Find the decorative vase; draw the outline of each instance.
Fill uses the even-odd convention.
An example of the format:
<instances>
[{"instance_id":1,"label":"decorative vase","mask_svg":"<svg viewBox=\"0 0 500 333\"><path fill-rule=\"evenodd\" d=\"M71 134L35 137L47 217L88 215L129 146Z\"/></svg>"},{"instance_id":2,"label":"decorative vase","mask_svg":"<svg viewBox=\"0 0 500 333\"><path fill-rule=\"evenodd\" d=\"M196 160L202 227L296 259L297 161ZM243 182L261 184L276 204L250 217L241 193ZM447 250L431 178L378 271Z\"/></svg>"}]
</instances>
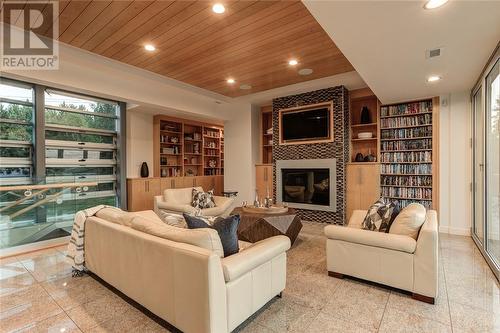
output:
<instances>
[{"instance_id":1,"label":"decorative vase","mask_svg":"<svg viewBox=\"0 0 500 333\"><path fill-rule=\"evenodd\" d=\"M363 124L368 124L372 122L370 113L368 107L364 106L363 107L361 111L361 118L360 123Z\"/></svg>"},{"instance_id":2,"label":"decorative vase","mask_svg":"<svg viewBox=\"0 0 500 333\"><path fill-rule=\"evenodd\" d=\"M355 158L355 162L362 162L364 161L364 157L362 153L357 153Z\"/></svg>"},{"instance_id":3,"label":"decorative vase","mask_svg":"<svg viewBox=\"0 0 500 333\"><path fill-rule=\"evenodd\" d=\"M146 178L149 177L149 170L148 166L146 162L143 162L141 166L140 173L140 174L142 178Z\"/></svg>"}]
</instances>

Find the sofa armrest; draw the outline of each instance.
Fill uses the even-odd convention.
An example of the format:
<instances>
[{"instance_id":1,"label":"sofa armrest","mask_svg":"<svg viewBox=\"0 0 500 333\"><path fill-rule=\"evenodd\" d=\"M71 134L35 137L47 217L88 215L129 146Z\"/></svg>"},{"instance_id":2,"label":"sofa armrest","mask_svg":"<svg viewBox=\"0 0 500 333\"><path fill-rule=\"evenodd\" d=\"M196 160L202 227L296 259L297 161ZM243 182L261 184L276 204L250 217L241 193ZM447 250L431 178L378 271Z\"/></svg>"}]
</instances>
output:
<instances>
[{"instance_id":1,"label":"sofa armrest","mask_svg":"<svg viewBox=\"0 0 500 333\"><path fill-rule=\"evenodd\" d=\"M355 210L353 211L348 223L348 227L352 228L356 228L360 229L365 217L367 213L367 210Z\"/></svg>"},{"instance_id":2,"label":"sofa armrest","mask_svg":"<svg viewBox=\"0 0 500 333\"><path fill-rule=\"evenodd\" d=\"M412 238L408 236L387 233L339 226L335 225L329 225L324 228L325 235L328 239L337 240L370 246L411 253L415 253L416 241Z\"/></svg>"},{"instance_id":3,"label":"sofa armrest","mask_svg":"<svg viewBox=\"0 0 500 333\"><path fill-rule=\"evenodd\" d=\"M218 196L214 196L214 200L217 207L202 209L202 215L209 216L228 216L234 200L230 198L222 197Z\"/></svg>"},{"instance_id":4,"label":"sofa armrest","mask_svg":"<svg viewBox=\"0 0 500 333\"><path fill-rule=\"evenodd\" d=\"M221 259L225 280L227 282L234 280L257 267L269 261L275 257L287 251L291 245L290 239L288 237L279 235L271 237L255 243L253 245L238 253Z\"/></svg>"},{"instance_id":5,"label":"sofa armrest","mask_svg":"<svg viewBox=\"0 0 500 333\"><path fill-rule=\"evenodd\" d=\"M155 210L161 209L172 212L183 213L188 213L192 214L196 212L195 208L187 204L178 204L168 203L164 201L155 201Z\"/></svg>"},{"instance_id":6,"label":"sofa armrest","mask_svg":"<svg viewBox=\"0 0 500 333\"><path fill-rule=\"evenodd\" d=\"M426 219L420 230L418 238L416 242L416 246L414 262L414 292L429 297L436 297L438 292L438 234L437 212L433 210L428 210L427 212Z\"/></svg>"}]
</instances>

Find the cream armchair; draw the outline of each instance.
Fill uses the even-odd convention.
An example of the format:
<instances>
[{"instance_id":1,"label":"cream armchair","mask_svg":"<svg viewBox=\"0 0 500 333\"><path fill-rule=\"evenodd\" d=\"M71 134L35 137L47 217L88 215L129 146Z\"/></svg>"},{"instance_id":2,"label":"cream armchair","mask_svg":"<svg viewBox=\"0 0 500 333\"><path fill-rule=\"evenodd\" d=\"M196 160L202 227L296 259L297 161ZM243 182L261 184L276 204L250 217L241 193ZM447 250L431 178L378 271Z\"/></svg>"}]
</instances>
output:
<instances>
[{"instance_id":1,"label":"cream armchair","mask_svg":"<svg viewBox=\"0 0 500 333\"><path fill-rule=\"evenodd\" d=\"M163 195L155 196L154 201L154 211L160 216L160 210L170 213L175 213L179 214L186 213L194 213L198 210L191 206L192 198L192 187L188 188L174 189L166 189ZM219 196L214 196L216 207L204 209L201 210L201 214L205 216L228 216L232 207L233 199ZM203 191L203 187L195 187L198 191Z\"/></svg>"},{"instance_id":2,"label":"cream armchair","mask_svg":"<svg viewBox=\"0 0 500 333\"><path fill-rule=\"evenodd\" d=\"M428 210L425 221L420 230L417 240L409 236L370 231L361 229L361 224L367 211L355 210L347 227L331 225L325 227L324 232L327 238L326 250L327 256L327 269L330 276L341 278L345 275L351 276L383 284L412 292L415 299L434 304L438 291L438 232L437 213L433 210Z\"/></svg>"}]
</instances>

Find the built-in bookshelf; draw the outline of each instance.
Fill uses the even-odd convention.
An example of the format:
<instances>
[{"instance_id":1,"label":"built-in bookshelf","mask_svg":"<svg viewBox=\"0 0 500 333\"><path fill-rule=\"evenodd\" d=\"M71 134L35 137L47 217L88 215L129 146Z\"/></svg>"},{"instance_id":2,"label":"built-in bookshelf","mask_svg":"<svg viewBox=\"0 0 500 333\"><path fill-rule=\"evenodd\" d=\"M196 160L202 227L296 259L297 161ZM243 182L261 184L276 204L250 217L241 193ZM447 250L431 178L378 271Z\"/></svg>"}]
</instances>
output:
<instances>
[{"instance_id":1,"label":"built-in bookshelf","mask_svg":"<svg viewBox=\"0 0 500 333\"><path fill-rule=\"evenodd\" d=\"M413 202L418 202L428 208L436 209L438 201L437 192L438 179L437 160L437 115L439 104L438 98L380 106L380 152L381 174L381 196L399 201L400 206L404 207Z\"/></svg>"},{"instance_id":2,"label":"built-in bookshelf","mask_svg":"<svg viewBox=\"0 0 500 333\"><path fill-rule=\"evenodd\" d=\"M154 177L181 177L223 175L223 128L218 125L209 124L159 115L154 117Z\"/></svg>"},{"instance_id":3,"label":"built-in bookshelf","mask_svg":"<svg viewBox=\"0 0 500 333\"><path fill-rule=\"evenodd\" d=\"M271 164L273 156L273 135L272 112L272 105L266 106L261 106L261 122L260 126L261 136L261 158L262 164Z\"/></svg>"},{"instance_id":4,"label":"built-in bookshelf","mask_svg":"<svg viewBox=\"0 0 500 333\"><path fill-rule=\"evenodd\" d=\"M380 105L377 97L372 92L367 89L361 89L350 94L350 141L351 163L355 162L360 163L378 163L379 157L379 137L378 135L379 131L378 110ZM357 161L355 157L359 154L363 156L363 161ZM367 132L371 134L371 137L366 137ZM362 112L367 112L363 117Z\"/></svg>"}]
</instances>

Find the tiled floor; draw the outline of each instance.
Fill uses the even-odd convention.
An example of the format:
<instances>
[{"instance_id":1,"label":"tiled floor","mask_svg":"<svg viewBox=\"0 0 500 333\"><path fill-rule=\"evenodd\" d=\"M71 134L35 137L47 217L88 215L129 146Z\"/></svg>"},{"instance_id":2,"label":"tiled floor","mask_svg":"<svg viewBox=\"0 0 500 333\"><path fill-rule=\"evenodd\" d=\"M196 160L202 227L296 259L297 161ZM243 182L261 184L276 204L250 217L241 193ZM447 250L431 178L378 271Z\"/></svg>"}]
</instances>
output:
<instances>
[{"instance_id":1,"label":"tiled floor","mask_svg":"<svg viewBox=\"0 0 500 333\"><path fill-rule=\"evenodd\" d=\"M288 282L282 298L273 300L239 328L240 332L387 332L500 332L500 286L469 237L440 235L440 294L436 305L429 305L412 299L403 293L349 279L340 280L326 275L324 246L326 241L322 235L322 225L314 223L305 223L298 240L288 254ZM167 332L169 331L89 276L72 279L69 266L65 261L63 247L34 253L0 261L0 332L62 332Z\"/></svg>"}]
</instances>

